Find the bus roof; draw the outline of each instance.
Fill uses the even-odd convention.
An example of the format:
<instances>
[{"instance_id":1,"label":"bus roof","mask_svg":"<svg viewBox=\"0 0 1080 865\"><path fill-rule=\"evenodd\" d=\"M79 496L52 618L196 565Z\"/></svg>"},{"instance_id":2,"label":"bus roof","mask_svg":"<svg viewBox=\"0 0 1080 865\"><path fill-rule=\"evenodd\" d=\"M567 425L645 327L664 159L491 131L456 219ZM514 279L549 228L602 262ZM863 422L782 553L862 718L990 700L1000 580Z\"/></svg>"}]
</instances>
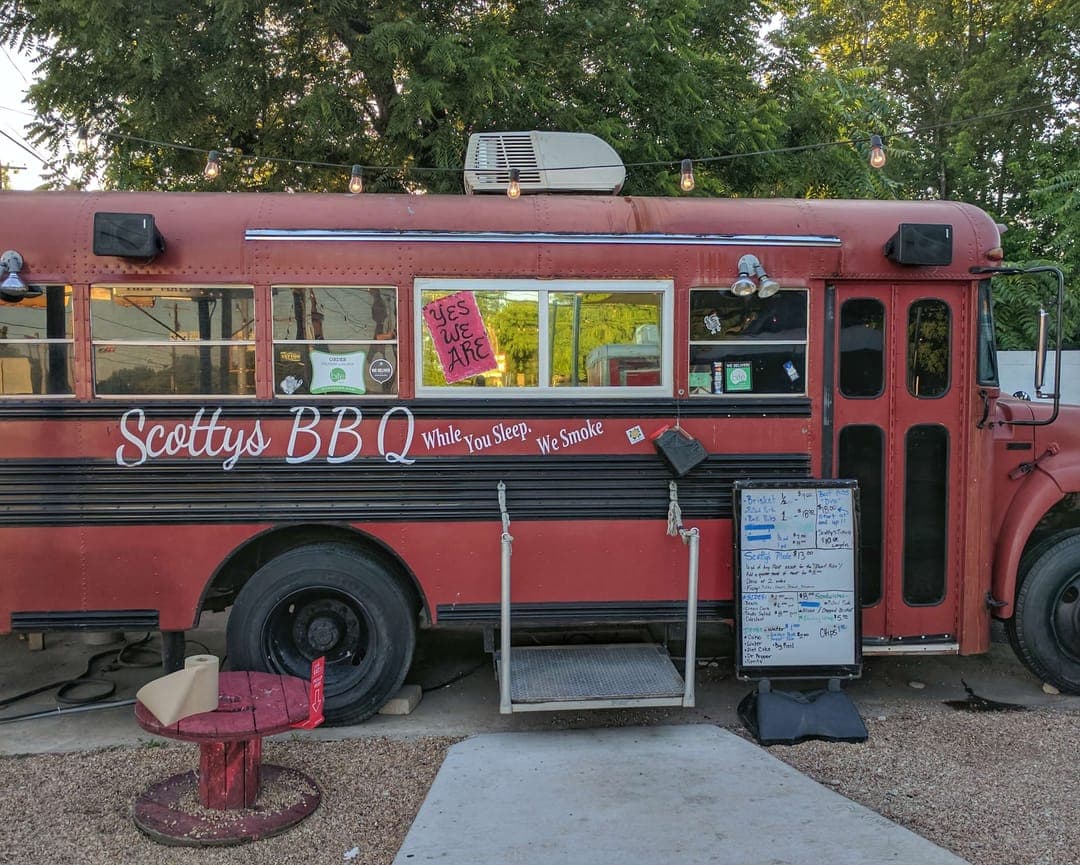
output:
<instances>
[{"instance_id":1,"label":"bus roof","mask_svg":"<svg viewBox=\"0 0 1080 865\"><path fill-rule=\"evenodd\" d=\"M820 241L800 245L838 248L840 252L816 256L818 275L910 274L910 269L887 260L882 248L902 223L952 225L954 257L951 266L932 269L936 278L971 278L968 269L975 264L992 264L984 255L1001 243L993 219L977 208L958 202L782 199L647 198L568 195L527 195L516 200L495 196L310 193L50 192L0 192L0 247L19 251L26 263L24 278L30 281L88 281L178 268L190 273L194 256L223 275L243 269L261 230L298 233L302 231L397 233L396 242L407 243L426 233L478 234L496 232L542 243L546 236L559 235L583 238L671 236L669 243L712 245L716 238L728 237L734 253L752 251L774 238L808 238ZM96 212L150 213L165 240L166 250L150 267L144 262L92 255L93 218Z\"/></svg>"}]
</instances>

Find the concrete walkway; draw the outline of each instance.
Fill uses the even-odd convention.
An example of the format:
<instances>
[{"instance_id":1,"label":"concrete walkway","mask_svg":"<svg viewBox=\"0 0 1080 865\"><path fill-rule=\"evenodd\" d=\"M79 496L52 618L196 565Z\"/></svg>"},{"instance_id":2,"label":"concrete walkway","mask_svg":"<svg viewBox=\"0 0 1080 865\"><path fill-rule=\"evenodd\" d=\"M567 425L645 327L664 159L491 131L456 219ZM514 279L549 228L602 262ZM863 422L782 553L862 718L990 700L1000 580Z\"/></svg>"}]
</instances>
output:
<instances>
[{"instance_id":1,"label":"concrete walkway","mask_svg":"<svg viewBox=\"0 0 1080 865\"><path fill-rule=\"evenodd\" d=\"M755 745L711 724L478 735L452 747L393 865L415 865L436 860L441 865L587 865L680 865L684 863L723 863L727 865L963 865L964 860L800 774Z\"/></svg>"}]
</instances>

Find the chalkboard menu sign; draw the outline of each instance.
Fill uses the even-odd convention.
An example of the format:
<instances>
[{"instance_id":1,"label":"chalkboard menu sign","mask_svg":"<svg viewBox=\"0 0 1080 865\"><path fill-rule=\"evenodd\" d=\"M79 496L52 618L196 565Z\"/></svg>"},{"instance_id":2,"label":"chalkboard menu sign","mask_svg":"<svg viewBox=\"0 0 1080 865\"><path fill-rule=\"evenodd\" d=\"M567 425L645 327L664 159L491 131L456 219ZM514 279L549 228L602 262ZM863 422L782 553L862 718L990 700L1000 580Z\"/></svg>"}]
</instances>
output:
<instances>
[{"instance_id":1,"label":"chalkboard menu sign","mask_svg":"<svg viewBox=\"0 0 1080 865\"><path fill-rule=\"evenodd\" d=\"M855 678L861 674L861 621L859 613L857 566L858 491L855 480L739 481L734 484L737 660L736 669L740 678Z\"/></svg>"}]
</instances>

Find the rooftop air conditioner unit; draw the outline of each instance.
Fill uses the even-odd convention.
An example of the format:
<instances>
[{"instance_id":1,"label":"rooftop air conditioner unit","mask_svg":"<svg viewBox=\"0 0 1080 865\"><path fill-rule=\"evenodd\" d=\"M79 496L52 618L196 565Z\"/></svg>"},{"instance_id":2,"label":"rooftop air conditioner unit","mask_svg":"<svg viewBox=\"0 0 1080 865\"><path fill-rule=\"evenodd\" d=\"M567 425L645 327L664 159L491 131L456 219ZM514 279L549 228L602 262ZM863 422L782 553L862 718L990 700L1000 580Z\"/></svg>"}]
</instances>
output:
<instances>
[{"instance_id":1,"label":"rooftop air conditioner unit","mask_svg":"<svg viewBox=\"0 0 1080 865\"><path fill-rule=\"evenodd\" d=\"M532 132L498 132L473 134L469 139L464 176L466 193L505 193L510 180L510 169L518 169L521 192L566 192L618 194L625 179L626 171L619 156L611 146L591 133Z\"/></svg>"}]
</instances>

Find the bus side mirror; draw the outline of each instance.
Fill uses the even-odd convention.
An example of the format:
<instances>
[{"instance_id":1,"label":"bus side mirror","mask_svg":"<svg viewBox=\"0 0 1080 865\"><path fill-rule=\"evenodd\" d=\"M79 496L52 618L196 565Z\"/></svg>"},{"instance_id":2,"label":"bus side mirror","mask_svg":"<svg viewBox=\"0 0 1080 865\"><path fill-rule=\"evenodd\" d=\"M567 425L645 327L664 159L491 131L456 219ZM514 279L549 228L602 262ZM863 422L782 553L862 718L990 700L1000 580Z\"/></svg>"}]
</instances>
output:
<instances>
[{"instance_id":1,"label":"bus side mirror","mask_svg":"<svg viewBox=\"0 0 1080 865\"><path fill-rule=\"evenodd\" d=\"M93 251L95 255L106 256L114 256L147 260L154 258L165 249L164 239L156 228L153 214L98 212L94 214L93 241Z\"/></svg>"},{"instance_id":2,"label":"bus side mirror","mask_svg":"<svg viewBox=\"0 0 1080 865\"><path fill-rule=\"evenodd\" d=\"M1045 309L1040 308L1038 312L1037 343L1035 357L1035 386L1036 394L1041 397L1045 382L1046 363L1048 350L1048 336L1049 314Z\"/></svg>"}]
</instances>

